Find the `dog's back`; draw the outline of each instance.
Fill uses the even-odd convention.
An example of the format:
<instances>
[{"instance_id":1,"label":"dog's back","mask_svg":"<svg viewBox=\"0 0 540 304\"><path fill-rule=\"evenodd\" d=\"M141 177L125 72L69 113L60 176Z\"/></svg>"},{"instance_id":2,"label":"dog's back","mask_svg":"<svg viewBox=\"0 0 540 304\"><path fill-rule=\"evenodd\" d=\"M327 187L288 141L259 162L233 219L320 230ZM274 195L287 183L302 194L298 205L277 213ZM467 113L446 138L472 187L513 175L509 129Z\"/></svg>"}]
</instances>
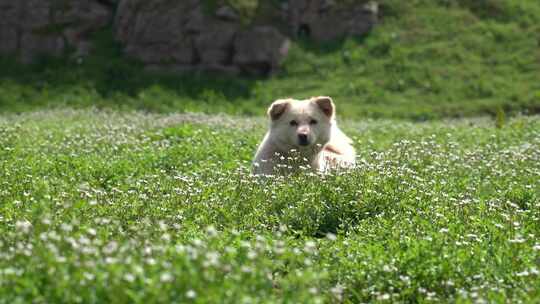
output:
<instances>
[{"instance_id":1,"label":"dog's back","mask_svg":"<svg viewBox=\"0 0 540 304\"><path fill-rule=\"evenodd\" d=\"M322 152L323 154L322 161L324 161L324 165L320 166L326 170L330 169L343 168L343 167L347 168L354 167L356 159L356 154L355 150L352 145L352 140L347 136L336 126L334 126L331 137L330 141L325 145Z\"/></svg>"}]
</instances>

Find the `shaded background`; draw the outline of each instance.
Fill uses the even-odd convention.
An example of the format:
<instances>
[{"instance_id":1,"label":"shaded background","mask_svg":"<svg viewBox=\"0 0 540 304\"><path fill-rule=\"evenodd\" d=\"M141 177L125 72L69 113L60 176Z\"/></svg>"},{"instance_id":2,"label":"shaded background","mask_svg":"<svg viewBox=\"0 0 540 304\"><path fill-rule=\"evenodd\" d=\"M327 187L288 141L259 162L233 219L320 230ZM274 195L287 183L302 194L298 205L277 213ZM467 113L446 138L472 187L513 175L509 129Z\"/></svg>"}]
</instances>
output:
<instances>
[{"instance_id":1,"label":"shaded background","mask_svg":"<svg viewBox=\"0 0 540 304\"><path fill-rule=\"evenodd\" d=\"M179 111L225 112L234 114L261 115L272 100L282 97L304 98L315 95L330 95L337 102L340 115L350 118L374 117L426 120L435 118L525 113L532 114L540 112L540 1L496 0L468 1L459 0L409 1L387 0L375 1L285 0L190 0L186 1L98 0L93 1L35 0L14 1L0 0L0 111L26 111L46 107L110 107L162 112Z\"/></svg>"}]
</instances>

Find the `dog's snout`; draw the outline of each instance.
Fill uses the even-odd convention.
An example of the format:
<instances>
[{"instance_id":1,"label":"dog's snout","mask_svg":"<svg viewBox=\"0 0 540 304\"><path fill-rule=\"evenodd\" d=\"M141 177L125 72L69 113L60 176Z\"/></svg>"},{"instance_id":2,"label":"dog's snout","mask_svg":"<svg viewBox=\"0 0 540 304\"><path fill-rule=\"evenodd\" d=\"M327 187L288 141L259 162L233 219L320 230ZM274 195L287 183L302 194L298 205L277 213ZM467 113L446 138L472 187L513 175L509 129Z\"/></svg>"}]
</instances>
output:
<instances>
[{"instance_id":1,"label":"dog's snout","mask_svg":"<svg viewBox=\"0 0 540 304\"><path fill-rule=\"evenodd\" d=\"M308 135L306 134L301 133L299 134L298 135L298 140L300 145L305 146L309 144Z\"/></svg>"}]
</instances>

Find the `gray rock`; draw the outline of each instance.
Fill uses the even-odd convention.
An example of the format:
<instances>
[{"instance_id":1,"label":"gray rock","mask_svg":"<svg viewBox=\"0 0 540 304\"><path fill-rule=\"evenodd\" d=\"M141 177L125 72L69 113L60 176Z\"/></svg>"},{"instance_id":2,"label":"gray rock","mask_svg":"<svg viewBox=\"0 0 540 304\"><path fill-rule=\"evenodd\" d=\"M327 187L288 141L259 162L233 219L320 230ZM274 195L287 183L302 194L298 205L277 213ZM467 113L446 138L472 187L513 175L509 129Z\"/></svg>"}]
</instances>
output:
<instances>
[{"instance_id":1,"label":"gray rock","mask_svg":"<svg viewBox=\"0 0 540 304\"><path fill-rule=\"evenodd\" d=\"M19 21L18 25L23 29L27 31L42 29L46 28L52 24L52 8L51 1L43 0L18 0L22 2L23 9L22 20Z\"/></svg>"},{"instance_id":2,"label":"gray rock","mask_svg":"<svg viewBox=\"0 0 540 304\"><path fill-rule=\"evenodd\" d=\"M125 45L125 52L130 56L149 64L166 63L173 64L190 64L196 60L193 40L185 30L185 25L189 20L192 11L201 9L198 5L198 1L190 0L173 2L165 0L148 1L144 0L122 0L119 6L115 22L115 28L116 38Z\"/></svg>"},{"instance_id":3,"label":"gray rock","mask_svg":"<svg viewBox=\"0 0 540 304\"><path fill-rule=\"evenodd\" d=\"M51 35L43 35L30 33L26 33L22 35L20 49L20 59L22 63L30 63L34 61L37 57L44 55L57 56L61 56L65 49L65 44L63 39L61 36Z\"/></svg>"},{"instance_id":4,"label":"gray rock","mask_svg":"<svg viewBox=\"0 0 540 304\"><path fill-rule=\"evenodd\" d=\"M131 45L125 48L125 53L129 56L137 59L147 64L190 64L195 62L195 54L191 40L186 40L183 45L182 42L175 42L175 45L163 43L155 43L146 45L143 47L136 45Z\"/></svg>"},{"instance_id":5,"label":"gray rock","mask_svg":"<svg viewBox=\"0 0 540 304\"><path fill-rule=\"evenodd\" d=\"M223 6L217 9L215 14L217 18L224 20L231 21L238 21L239 17L237 13L234 9L229 6Z\"/></svg>"},{"instance_id":6,"label":"gray rock","mask_svg":"<svg viewBox=\"0 0 540 304\"><path fill-rule=\"evenodd\" d=\"M208 17L205 16L201 10L197 9L189 13L188 20L185 25L184 28L187 34L194 35L195 35L199 34L205 30L206 26L206 22L208 22Z\"/></svg>"},{"instance_id":7,"label":"gray rock","mask_svg":"<svg viewBox=\"0 0 540 304\"><path fill-rule=\"evenodd\" d=\"M198 66L198 70L199 72L210 73L215 73L231 75L237 75L241 72L239 67L232 65L209 64L203 64Z\"/></svg>"},{"instance_id":8,"label":"gray rock","mask_svg":"<svg viewBox=\"0 0 540 304\"><path fill-rule=\"evenodd\" d=\"M270 27L262 27L240 32L241 25L231 13L230 9L223 7L218 10L215 15L209 15L204 12L199 1L193 0L176 2L163 0L150 1L136 0L123 0L120 4L115 22L115 31L117 39L124 44L126 54L139 60L146 64L150 70L163 70L165 65L171 66L173 71L216 72L230 74L235 74L241 71L262 75L270 73L276 70L286 51L286 38L276 30Z\"/></svg>"},{"instance_id":9,"label":"gray rock","mask_svg":"<svg viewBox=\"0 0 540 304\"><path fill-rule=\"evenodd\" d=\"M78 54L89 54L91 47L88 37L90 33L107 25L111 19L112 13L108 7L102 5L96 0L74 0L62 2L55 0L0 0L0 54L15 54L23 63L30 63L37 57L41 55L61 56L66 48L66 44L75 48Z\"/></svg>"},{"instance_id":10,"label":"gray rock","mask_svg":"<svg viewBox=\"0 0 540 304\"><path fill-rule=\"evenodd\" d=\"M145 71L153 73L161 73L180 74L191 73L196 71L196 67L193 65L185 65L173 64L175 65L167 64L149 64L144 67Z\"/></svg>"},{"instance_id":11,"label":"gray rock","mask_svg":"<svg viewBox=\"0 0 540 304\"><path fill-rule=\"evenodd\" d=\"M238 67L230 65L170 65L162 64L164 65L155 64L151 64L144 67L147 72L162 73L182 74L191 73L217 73L231 75L237 75L240 73L240 69Z\"/></svg>"},{"instance_id":12,"label":"gray rock","mask_svg":"<svg viewBox=\"0 0 540 304\"><path fill-rule=\"evenodd\" d=\"M56 21L61 20L62 24L69 24L71 25L64 30L63 34L68 44L76 49L74 56L79 57L88 56L93 48L92 44L89 39L90 35L97 30L106 26L109 24L112 18L112 12L106 7L96 2L84 1L75 1L67 11L60 15Z\"/></svg>"},{"instance_id":13,"label":"gray rock","mask_svg":"<svg viewBox=\"0 0 540 304\"><path fill-rule=\"evenodd\" d=\"M199 59L204 64L214 65L219 64L229 64L232 58L233 40L238 27L232 23L222 22L209 23L208 29L200 33L195 39L195 44Z\"/></svg>"},{"instance_id":14,"label":"gray rock","mask_svg":"<svg viewBox=\"0 0 540 304\"><path fill-rule=\"evenodd\" d=\"M278 68L282 61L286 56L288 52L290 41L283 35L273 27L265 26L255 27L255 28L242 31L237 34L234 44L234 53L233 63L239 67L245 73L257 75L268 75L274 73Z\"/></svg>"},{"instance_id":15,"label":"gray rock","mask_svg":"<svg viewBox=\"0 0 540 304\"><path fill-rule=\"evenodd\" d=\"M68 49L75 48L74 57L88 56L94 48L90 38L95 31L107 26L113 21L114 36L122 45L126 55L137 59L148 66L150 70L170 66L176 71L215 72L234 74L240 72L258 75L267 75L276 72L288 52L289 40L282 33L294 36L301 32L318 41L330 40L349 35L365 35L377 22L378 8L375 2L358 1L358 4L346 4L333 0L291 0L279 6L261 0L252 24L247 26L231 6L221 5L213 14L203 10L203 0L184 0L180 1L158 0L0 0L0 54L14 54L24 62L30 62L40 55L60 56ZM112 17L112 8L118 3L116 15Z\"/></svg>"},{"instance_id":16,"label":"gray rock","mask_svg":"<svg viewBox=\"0 0 540 304\"><path fill-rule=\"evenodd\" d=\"M5 26L15 26L20 22L21 16L23 12L22 7L22 1L5 0L0 0L0 25Z\"/></svg>"},{"instance_id":17,"label":"gray rock","mask_svg":"<svg viewBox=\"0 0 540 304\"><path fill-rule=\"evenodd\" d=\"M376 2L363 2L356 4L338 5L336 1L328 0L296 0L289 2L287 22L289 23L290 32L293 36L304 35L316 41L327 41L341 38L348 35L359 36L364 35L370 31L378 21L378 7Z\"/></svg>"},{"instance_id":18,"label":"gray rock","mask_svg":"<svg viewBox=\"0 0 540 304\"><path fill-rule=\"evenodd\" d=\"M16 29L13 27L7 27L2 26L1 28L0 26L0 55L6 55L13 54L17 51L18 43L18 37Z\"/></svg>"}]
</instances>

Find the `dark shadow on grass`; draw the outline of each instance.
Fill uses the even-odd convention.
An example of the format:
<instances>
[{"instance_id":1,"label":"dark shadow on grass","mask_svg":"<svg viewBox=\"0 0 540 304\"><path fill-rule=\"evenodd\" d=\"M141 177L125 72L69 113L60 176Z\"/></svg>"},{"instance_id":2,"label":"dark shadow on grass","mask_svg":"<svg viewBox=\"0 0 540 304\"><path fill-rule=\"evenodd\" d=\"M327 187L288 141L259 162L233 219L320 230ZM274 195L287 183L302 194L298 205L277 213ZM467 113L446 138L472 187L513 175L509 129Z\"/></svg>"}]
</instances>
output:
<instances>
[{"instance_id":1,"label":"dark shadow on grass","mask_svg":"<svg viewBox=\"0 0 540 304\"><path fill-rule=\"evenodd\" d=\"M355 41L358 45L362 45L369 36L369 34L358 37L343 37L339 39L330 41L322 42L318 42L314 40L309 38L309 36L300 36L295 42L304 52L311 53L317 55L322 55L339 52L344 49L344 44L349 40Z\"/></svg>"}]
</instances>

